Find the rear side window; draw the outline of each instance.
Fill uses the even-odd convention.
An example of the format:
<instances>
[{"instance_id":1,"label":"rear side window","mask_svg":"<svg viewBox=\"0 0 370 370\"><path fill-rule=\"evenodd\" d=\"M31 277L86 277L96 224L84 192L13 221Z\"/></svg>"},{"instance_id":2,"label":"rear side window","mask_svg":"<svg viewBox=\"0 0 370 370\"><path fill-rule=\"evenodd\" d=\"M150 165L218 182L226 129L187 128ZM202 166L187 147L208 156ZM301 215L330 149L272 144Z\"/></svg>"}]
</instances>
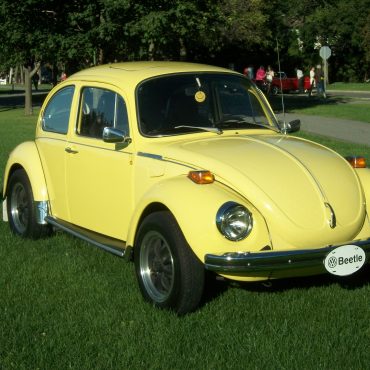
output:
<instances>
[{"instance_id":1,"label":"rear side window","mask_svg":"<svg viewBox=\"0 0 370 370\"><path fill-rule=\"evenodd\" d=\"M57 133L66 134L68 130L68 127L70 115L72 100L74 92L74 86L68 86L58 91L51 99L46 107L44 111L42 124L43 130Z\"/></svg>"}]
</instances>

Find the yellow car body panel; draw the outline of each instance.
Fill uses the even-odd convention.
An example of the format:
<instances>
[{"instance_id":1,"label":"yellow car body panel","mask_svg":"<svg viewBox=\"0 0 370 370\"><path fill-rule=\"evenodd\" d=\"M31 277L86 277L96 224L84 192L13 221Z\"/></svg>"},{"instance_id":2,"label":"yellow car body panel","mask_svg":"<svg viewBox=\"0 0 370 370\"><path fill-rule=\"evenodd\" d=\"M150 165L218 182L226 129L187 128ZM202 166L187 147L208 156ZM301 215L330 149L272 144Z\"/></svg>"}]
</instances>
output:
<instances>
[{"instance_id":1,"label":"yellow car body panel","mask_svg":"<svg viewBox=\"0 0 370 370\"><path fill-rule=\"evenodd\" d=\"M28 174L32 189L33 195L35 201L45 201L49 199L47 186L46 185L43 169L41 165L37 148L34 142L25 142L18 145L10 154L6 166L4 174L4 179L3 196L5 196L7 191L7 185L9 178L9 176L15 168L24 168Z\"/></svg>"},{"instance_id":2,"label":"yellow car body panel","mask_svg":"<svg viewBox=\"0 0 370 370\"><path fill-rule=\"evenodd\" d=\"M218 181L230 187L249 201L253 200L253 205L262 212L267 221L272 237L274 249L305 248L313 248L318 246L353 239L365 221L365 199L362 188L355 173L348 163L337 154L319 145L301 139L274 134L264 135L257 130L246 133L241 131L236 135L226 135L221 138L213 136L206 138L178 141L167 146L161 145L160 149L154 145L146 147L152 153L162 153L164 159L169 163L177 162L190 167L211 168ZM330 216L325 203L330 203L337 212L337 224L335 232L329 226ZM334 165L342 180L342 186L338 187L330 173ZM239 158L240 153L249 152L248 158ZM298 160L299 151L302 147L302 152ZM286 184L293 184L289 188Z\"/></svg>"},{"instance_id":3,"label":"yellow car body panel","mask_svg":"<svg viewBox=\"0 0 370 370\"><path fill-rule=\"evenodd\" d=\"M189 245L193 247L194 252L200 260L204 262L204 255L211 250L220 254L232 251L245 250L258 251L270 244L269 234L265 221L258 211L245 199L230 189L221 184L216 182L212 184L202 185L195 184L187 178L185 174L165 179L151 187L148 190L143 196L137 207L132 226L130 227L131 233L128 240L129 244L133 246L136 228L134 227L138 225L140 217L151 204L158 203L164 204L176 219ZM256 231L248 238L236 244L222 236L217 230L215 216L219 208L227 201L233 201L245 205L249 210L253 212L253 226ZM189 195L179 197L179 193Z\"/></svg>"}]
</instances>

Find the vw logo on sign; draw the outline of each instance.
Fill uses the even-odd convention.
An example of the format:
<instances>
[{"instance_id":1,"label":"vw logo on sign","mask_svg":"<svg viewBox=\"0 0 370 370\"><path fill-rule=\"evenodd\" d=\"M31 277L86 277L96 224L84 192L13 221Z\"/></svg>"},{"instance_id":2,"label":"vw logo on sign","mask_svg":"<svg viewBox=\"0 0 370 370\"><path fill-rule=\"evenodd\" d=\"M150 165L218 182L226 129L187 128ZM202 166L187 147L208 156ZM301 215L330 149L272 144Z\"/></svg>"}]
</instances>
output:
<instances>
[{"instance_id":1,"label":"vw logo on sign","mask_svg":"<svg viewBox=\"0 0 370 370\"><path fill-rule=\"evenodd\" d=\"M328 266L331 268L335 268L337 264L337 258L335 256L331 256L328 260Z\"/></svg>"}]
</instances>

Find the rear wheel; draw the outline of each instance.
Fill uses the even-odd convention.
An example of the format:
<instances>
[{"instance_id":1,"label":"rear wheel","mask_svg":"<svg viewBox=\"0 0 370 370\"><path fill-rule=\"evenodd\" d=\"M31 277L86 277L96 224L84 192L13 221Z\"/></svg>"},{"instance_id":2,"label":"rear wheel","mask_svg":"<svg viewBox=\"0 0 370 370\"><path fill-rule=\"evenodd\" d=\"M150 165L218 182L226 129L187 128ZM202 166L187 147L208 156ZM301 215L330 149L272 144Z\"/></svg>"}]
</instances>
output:
<instances>
[{"instance_id":1,"label":"rear wheel","mask_svg":"<svg viewBox=\"0 0 370 370\"><path fill-rule=\"evenodd\" d=\"M22 237L35 239L50 233L50 227L47 225L41 225L37 223L36 214L36 209L31 186L27 174L22 168L14 172L9 179L7 195L7 211L10 228L13 233Z\"/></svg>"},{"instance_id":2,"label":"rear wheel","mask_svg":"<svg viewBox=\"0 0 370 370\"><path fill-rule=\"evenodd\" d=\"M198 305L202 297L204 284L204 266L195 255L187 243L174 217L168 211L160 211L146 217L139 229L134 251L135 269L141 291L145 299L158 307L172 310L181 315L193 311Z\"/></svg>"}]
</instances>

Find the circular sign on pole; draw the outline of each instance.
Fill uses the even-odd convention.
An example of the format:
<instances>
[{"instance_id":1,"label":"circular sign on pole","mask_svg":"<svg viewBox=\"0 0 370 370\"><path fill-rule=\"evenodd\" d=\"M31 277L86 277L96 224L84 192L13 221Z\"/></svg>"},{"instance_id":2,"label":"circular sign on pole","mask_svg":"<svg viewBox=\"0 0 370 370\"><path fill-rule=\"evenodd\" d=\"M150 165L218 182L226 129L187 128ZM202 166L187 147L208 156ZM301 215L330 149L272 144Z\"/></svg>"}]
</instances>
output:
<instances>
[{"instance_id":1,"label":"circular sign on pole","mask_svg":"<svg viewBox=\"0 0 370 370\"><path fill-rule=\"evenodd\" d=\"M320 49L319 53L322 59L327 60L331 55L331 51L330 47L326 46L322 46Z\"/></svg>"}]
</instances>

